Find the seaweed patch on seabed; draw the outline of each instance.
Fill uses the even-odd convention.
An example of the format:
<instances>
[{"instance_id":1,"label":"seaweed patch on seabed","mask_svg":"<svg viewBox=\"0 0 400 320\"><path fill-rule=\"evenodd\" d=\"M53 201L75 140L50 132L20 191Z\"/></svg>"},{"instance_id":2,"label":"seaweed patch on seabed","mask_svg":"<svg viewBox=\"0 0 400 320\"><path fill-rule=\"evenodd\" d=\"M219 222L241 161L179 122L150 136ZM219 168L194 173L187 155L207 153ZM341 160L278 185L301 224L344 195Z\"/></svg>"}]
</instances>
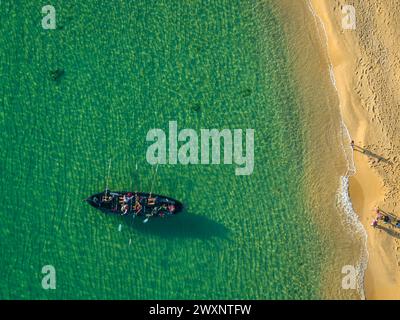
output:
<instances>
[{"instance_id":1,"label":"seaweed patch on seabed","mask_svg":"<svg viewBox=\"0 0 400 320\"><path fill-rule=\"evenodd\" d=\"M200 113L202 110L201 105L197 103L198 104L194 104L191 108L192 110L198 113Z\"/></svg>"},{"instance_id":2,"label":"seaweed patch on seabed","mask_svg":"<svg viewBox=\"0 0 400 320\"><path fill-rule=\"evenodd\" d=\"M51 78L56 84L59 84L61 80L64 76L65 74L65 70L60 68L58 69L53 70L50 72Z\"/></svg>"}]
</instances>

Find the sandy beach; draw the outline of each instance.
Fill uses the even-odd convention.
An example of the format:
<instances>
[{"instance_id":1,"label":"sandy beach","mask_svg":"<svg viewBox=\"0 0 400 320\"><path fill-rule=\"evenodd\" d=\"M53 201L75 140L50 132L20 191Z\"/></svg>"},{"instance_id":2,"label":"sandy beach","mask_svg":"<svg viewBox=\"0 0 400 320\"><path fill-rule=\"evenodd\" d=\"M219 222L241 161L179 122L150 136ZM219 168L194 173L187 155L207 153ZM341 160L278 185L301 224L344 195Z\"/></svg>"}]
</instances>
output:
<instances>
[{"instance_id":1,"label":"sandy beach","mask_svg":"<svg viewBox=\"0 0 400 320\"><path fill-rule=\"evenodd\" d=\"M379 223L376 229L370 225L376 215L374 208L378 207L394 220L400 219L400 190L398 184L400 173L399 165L400 133L398 129L400 100L399 90L400 80L400 52L397 40L400 28L400 3L393 1L377 1L371 2L355 0L351 2L355 9L356 24L354 29L343 28L343 18L348 14L341 11L348 1L311 0L310 4L317 17L316 25L321 35L321 46L325 47L331 64L339 99L341 116L355 144L354 153L356 172L350 179L349 192L353 206L368 235L367 245L369 256L364 282L366 299L400 299L400 229L390 224Z\"/></svg>"}]
</instances>

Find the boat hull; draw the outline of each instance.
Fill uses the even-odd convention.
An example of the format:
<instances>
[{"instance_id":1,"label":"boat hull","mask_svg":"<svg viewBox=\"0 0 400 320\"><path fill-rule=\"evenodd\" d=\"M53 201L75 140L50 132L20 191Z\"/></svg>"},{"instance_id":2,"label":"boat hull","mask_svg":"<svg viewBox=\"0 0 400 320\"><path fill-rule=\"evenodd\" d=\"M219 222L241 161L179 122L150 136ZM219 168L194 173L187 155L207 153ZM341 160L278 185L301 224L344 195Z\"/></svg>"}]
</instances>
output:
<instances>
[{"instance_id":1,"label":"boat hull","mask_svg":"<svg viewBox=\"0 0 400 320\"><path fill-rule=\"evenodd\" d=\"M175 215L183 210L183 204L180 202L172 198L160 195L141 192L111 191L106 191L89 196L85 201L95 208L107 214L122 215L131 215L147 217L162 217Z\"/></svg>"}]
</instances>

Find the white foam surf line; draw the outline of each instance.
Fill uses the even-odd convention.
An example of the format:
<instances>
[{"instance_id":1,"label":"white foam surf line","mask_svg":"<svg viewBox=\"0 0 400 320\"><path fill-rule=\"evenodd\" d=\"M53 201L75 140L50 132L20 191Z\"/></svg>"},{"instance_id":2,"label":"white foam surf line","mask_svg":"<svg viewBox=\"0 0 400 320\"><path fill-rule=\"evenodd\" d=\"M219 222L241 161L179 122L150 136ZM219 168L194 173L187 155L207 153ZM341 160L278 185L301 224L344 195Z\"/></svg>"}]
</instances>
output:
<instances>
[{"instance_id":1,"label":"white foam surf line","mask_svg":"<svg viewBox=\"0 0 400 320\"><path fill-rule=\"evenodd\" d=\"M353 151L350 146L351 138L349 131L343 120L343 116L341 115L341 126L342 133L341 146L347 161L347 171L344 176L340 176L339 187L337 194L337 204L344 213L344 222L346 226L355 231L361 236L363 243L363 247L359 261L356 267L357 275L357 288L361 299L365 300L364 278L366 269L368 264L367 235L366 231L353 207L349 193L349 178L356 173L356 170L353 155ZM328 48L328 37L325 26L321 18L316 13L312 5L311 0L308 0L308 7L315 19L318 20L324 32L325 43L329 66L329 73L332 84L338 94L333 67L327 48ZM347 151L344 143L345 139L347 142ZM339 110L341 114L341 106L339 105ZM339 98L339 102L340 104L340 96Z\"/></svg>"},{"instance_id":2,"label":"white foam surf line","mask_svg":"<svg viewBox=\"0 0 400 320\"><path fill-rule=\"evenodd\" d=\"M342 149L346 157L347 163L347 171L345 175L340 177L340 182L339 189L337 193L337 204L339 208L343 209L344 217L344 224L350 228L350 230L354 230L360 237L363 244L360 255L360 259L356 267L357 277L357 288L360 295L361 299L365 300L364 279L365 272L368 264L369 254L367 248L367 235L366 231L353 207L349 193L349 178L356 173L356 169L353 156L353 151L350 146L351 138L348 130L343 121L341 123L342 136L341 143Z\"/></svg>"}]
</instances>

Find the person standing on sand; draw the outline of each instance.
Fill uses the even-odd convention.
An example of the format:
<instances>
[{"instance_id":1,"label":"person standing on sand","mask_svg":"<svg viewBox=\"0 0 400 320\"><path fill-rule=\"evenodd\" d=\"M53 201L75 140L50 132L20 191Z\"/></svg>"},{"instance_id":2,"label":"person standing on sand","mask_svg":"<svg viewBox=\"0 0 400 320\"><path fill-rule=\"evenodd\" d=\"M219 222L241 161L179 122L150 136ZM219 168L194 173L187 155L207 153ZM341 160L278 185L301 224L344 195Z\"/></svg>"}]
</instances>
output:
<instances>
[{"instance_id":1,"label":"person standing on sand","mask_svg":"<svg viewBox=\"0 0 400 320\"><path fill-rule=\"evenodd\" d=\"M373 226L375 229L378 225L379 220L382 220L382 214L379 208L380 207L375 207L374 210L377 215L375 219L372 221L371 226Z\"/></svg>"},{"instance_id":2,"label":"person standing on sand","mask_svg":"<svg viewBox=\"0 0 400 320\"><path fill-rule=\"evenodd\" d=\"M389 216L385 215L383 218L384 223L387 224L391 222L391 220Z\"/></svg>"},{"instance_id":3,"label":"person standing on sand","mask_svg":"<svg viewBox=\"0 0 400 320\"><path fill-rule=\"evenodd\" d=\"M356 145L355 144L354 140L351 140L351 144L350 142L351 147L353 150L354 151L358 151L364 153L365 153L365 149Z\"/></svg>"},{"instance_id":4,"label":"person standing on sand","mask_svg":"<svg viewBox=\"0 0 400 320\"><path fill-rule=\"evenodd\" d=\"M382 218L382 214L379 208L377 207L376 206L375 211L377 215L376 220L381 220Z\"/></svg>"}]
</instances>

